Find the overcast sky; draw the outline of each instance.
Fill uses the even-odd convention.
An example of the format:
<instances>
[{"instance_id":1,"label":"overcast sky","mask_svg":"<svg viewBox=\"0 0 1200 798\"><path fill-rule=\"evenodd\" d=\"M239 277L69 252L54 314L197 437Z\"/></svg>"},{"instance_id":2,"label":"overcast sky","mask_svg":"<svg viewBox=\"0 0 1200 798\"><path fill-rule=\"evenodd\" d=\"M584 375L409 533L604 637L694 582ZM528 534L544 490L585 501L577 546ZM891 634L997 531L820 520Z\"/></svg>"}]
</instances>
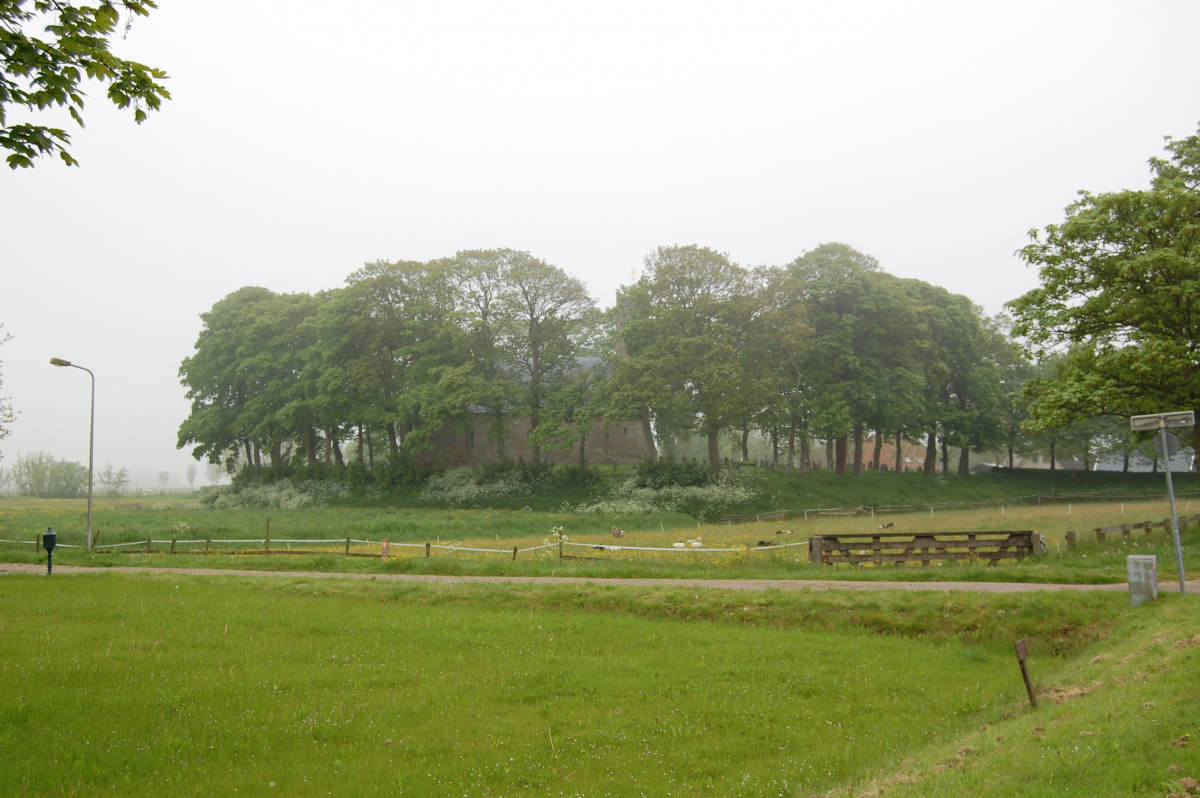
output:
<instances>
[{"instance_id":1,"label":"overcast sky","mask_svg":"<svg viewBox=\"0 0 1200 798\"><path fill-rule=\"evenodd\" d=\"M334 289L367 261L446 257L463 248L524 249L582 279L603 307L658 245L697 244L722 251L741 266L783 265L824 242L841 241L873 256L891 274L925 280L969 297L993 314L1037 281L1014 255L1031 229L1059 221L1080 188L1100 192L1148 186L1148 158L1163 155L1163 136L1191 136L1200 120L1200 4L1192 0L958 2L742 2L382 1L242 0L234 4L160 0L161 9L135 22L116 52L167 70L173 99L141 126L107 106L97 86L71 148L81 168L46 159L34 168L0 174L0 321L13 338L0 348L4 395L20 414L0 450L7 468L18 454L39 451L87 463L88 374L48 365L53 356L85 365L96 373L96 466L128 467L144 488L163 469L181 486L191 455L175 448L177 428L189 410L176 372L201 331L199 314L239 287L256 284L280 293Z\"/></svg>"}]
</instances>

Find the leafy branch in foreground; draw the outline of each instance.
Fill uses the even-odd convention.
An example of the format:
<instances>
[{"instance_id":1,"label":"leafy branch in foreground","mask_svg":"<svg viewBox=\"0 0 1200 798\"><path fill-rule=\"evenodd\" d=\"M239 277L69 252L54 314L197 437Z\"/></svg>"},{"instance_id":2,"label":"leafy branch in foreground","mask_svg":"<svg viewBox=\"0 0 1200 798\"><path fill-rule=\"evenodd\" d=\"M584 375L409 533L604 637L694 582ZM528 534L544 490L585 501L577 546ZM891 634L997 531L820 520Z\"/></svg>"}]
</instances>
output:
<instances>
[{"instance_id":1,"label":"leafy branch in foreground","mask_svg":"<svg viewBox=\"0 0 1200 798\"><path fill-rule=\"evenodd\" d=\"M108 84L107 98L121 110L133 106L135 123L145 121L148 110L159 110L162 100L171 98L168 91L160 82L168 77L162 70L119 57L110 51L111 40L121 19L116 3L105 0L94 6L51 0L12 0L0 4L0 148L9 152L6 161L11 168L31 167L35 158L56 153L68 165L79 164L66 148L71 135L61 128L25 121L12 123L9 119L9 106L20 107L32 115L55 107L64 108L81 128L85 94L81 85L88 79ZM120 0L119 4L129 15L124 29L128 30L134 16L147 16L156 6L155 0Z\"/></svg>"}]
</instances>

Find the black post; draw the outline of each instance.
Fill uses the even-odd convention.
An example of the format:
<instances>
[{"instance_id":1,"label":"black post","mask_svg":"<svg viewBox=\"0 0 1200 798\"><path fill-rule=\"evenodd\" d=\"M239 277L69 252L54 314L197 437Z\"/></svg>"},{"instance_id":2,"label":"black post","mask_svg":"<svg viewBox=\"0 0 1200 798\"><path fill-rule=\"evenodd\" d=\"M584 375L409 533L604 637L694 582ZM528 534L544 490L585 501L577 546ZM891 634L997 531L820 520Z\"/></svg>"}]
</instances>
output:
<instances>
[{"instance_id":1,"label":"black post","mask_svg":"<svg viewBox=\"0 0 1200 798\"><path fill-rule=\"evenodd\" d=\"M56 534L52 529L48 527L46 532L42 535L42 542L47 554L47 573L49 576L52 572L52 552L56 545Z\"/></svg>"}]
</instances>

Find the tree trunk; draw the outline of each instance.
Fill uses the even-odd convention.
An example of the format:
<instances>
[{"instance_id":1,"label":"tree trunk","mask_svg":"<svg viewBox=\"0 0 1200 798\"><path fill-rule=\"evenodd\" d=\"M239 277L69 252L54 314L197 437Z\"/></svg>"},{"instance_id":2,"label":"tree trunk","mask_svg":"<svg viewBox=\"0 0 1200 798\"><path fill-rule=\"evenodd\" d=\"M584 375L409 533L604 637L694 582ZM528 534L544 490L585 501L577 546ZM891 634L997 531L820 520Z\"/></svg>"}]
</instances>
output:
<instances>
[{"instance_id":1,"label":"tree trunk","mask_svg":"<svg viewBox=\"0 0 1200 798\"><path fill-rule=\"evenodd\" d=\"M842 435L835 440L835 473L839 476L844 476L846 471L847 461L848 435Z\"/></svg>"},{"instance_id":2,"label":"tree trunk","mask_svg":"<svg viewBox=\"0 0 1200 798\"><path fill-rule=\"evenodd\" d=\"M338 441L335 429L331 428L326 431L326 439L329 443L332 450L334 464L340 467L345 467L344 457Z\"/></svg>"},{"instance_id":3,"label":"tree trunk","mask_svg":"<svg viewBox=\"0 0 1200 798\"><path fill-rule=\"evenodd\" d=\"M970 460L969 451L969 447L960 447L960 453L957 473L960 475L965 475L969 474L969 464Z\"/></svg>"},{"instance_id":4,"label":"tree trunk","mask_svg":"<svg viewBox=\"0 0 1200 798\"><path fill-rule=\"evenodd\" d=\"M398 454L399 448L397 437L397 430L394 422L389 422L387 425L387 432L389 451L390 456L394 457Z\"/></svg>"},{"instance_id":5,"label":"tree trunk","mask_svg":"<svg viewBox=\"0 0 1200 798\"><path fill-rule=\"evenodd\" d=\"M859 477L863 476L864 470L864 426L862 422L855 423L853 431L854 451L853 472L855 476Z\"/></svg>"},{"instance_id":6,"label":"tree trunk","mask_svg":"<svg viewBox=\"0 0 1200 798\"><path fill-rule=\"evenodd\" d=\"M719 470L720 466L719 445L719 431L713 430L708 432L707 437L708 463L710 468L714 470Z\"/></svg>"},{"instance_id":7,"label":"tree trunk","mask_svg":"<svg viewBox=\"0 0 1200 798\"><path fill-rule=\"evenodd\" d=\"M360 421L357 426L357 460L360 464L364 462L365 452L363 424Z\"/></svg>"},{"instance_id":8,"label":"tree trunk","mask_svg":"<svg viewBox=\"0 0 1200 798\"><path fill-rule=\"evenodd\" d=\"M640 416L643 434L646 458L652 463L656 463L658 459L657 447L655 446L650 410L649 406L642 406L640 409Z\"/></svg>"},{"instance_id":9,"label":"tree trunk","mask_svg":"<svg viewBox=\"0 0 1200 798\"><path fill-rule=\"evenodd\" d=\"M950 472L949 471L948 445L944 435L940 444L941 451L942 474L947 476Z\"/></svg>"},{"instance_id":10,"label":"tree trunk","mask_svg":"<svg viewBox=\"0 0 1200 798\"><path fill-rule=\"evenodd\" d=\"M894 470L897 474L902 473L904 468L903 459L903 449L902 445L903 441L903 437L900 431L896 431L896 438Z\"/></svg>"},{"instance_id":11,"label":"tree trunk","mask_svg":"<svg viewBox=\"0 0 1200 798\"><path fill-rule=\"evenodd\" d=\"M883 435L877 430L875 430L874 445L872 460L872 467L874 471L879 471L881 463L881 458L883 443Z\"/></svg>"},{"instance_id":12,"label":"tree trunk","mask_svg":"<svg viewBox=\"0 0 1200 798\"><path fill-rule=\"evenodd\" d=\"M1050 441L1050 471L1056 471L1056 440L1052 438Z\"/></svg>"},{"instance_id":13,"label":"tree trunk","mask_svg":"<svg viewBox=\"0 0 1200 798\"><path fill-rule=\"evenodd\" d=\"M748 423L743 423L741 433L741 460L744 464L749 461L748 450L748 440L750 432Z\"/></svg>"},{"instance_id":14,"label":"tree trunk","mask_svg":"<svg viewBox=\"0 0 1200 798\"><path fill-rule=\"evenodd\" d=\"M785 475L791 476L793 472L795 456L796 422L794 418L790 421L789 428L787 457L785 471Z\"/></svg>"},{"instance_id":15,"label":"tree trunk","mask_svg":"<svg viewBox=\"0 0 1200 798\"><path fill-rule=\"evenodd\" d=\"M937 447L937 432L936 427L932 427L928 434L923 467L923 474L927 476L935 475L936 471Z\"/></svg>"}]
</instances>

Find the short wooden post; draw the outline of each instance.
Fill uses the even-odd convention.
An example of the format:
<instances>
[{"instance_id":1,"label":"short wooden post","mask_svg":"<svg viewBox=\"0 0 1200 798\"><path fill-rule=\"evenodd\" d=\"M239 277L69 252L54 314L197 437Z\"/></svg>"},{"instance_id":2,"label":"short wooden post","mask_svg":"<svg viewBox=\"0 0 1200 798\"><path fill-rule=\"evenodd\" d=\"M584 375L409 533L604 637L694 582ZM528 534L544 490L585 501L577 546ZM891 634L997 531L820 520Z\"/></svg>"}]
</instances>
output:
<instances>
[{"instance_id":1,"label":"short wooden post","mask_svg":"<svg viewBox=\"0 0 1200 798\"><path fill-rule=\"evenodd\" d=\"M1025 639L1020 639L1015 642L1015 649L1030 702L1032 707L1036 708L1037 704L1036 697L1026 663L1028 653Z\"/></svg>"},{"instance_id":2,"label":"short wooden post","mask_svg":"<svg viewBox=\"0 0 1200 798\"><path fill-rule=\"evenodd\" d=\"M151 553L151 544L152 542L150 538L147 538L146 545L146 551L147 553Z\"/></svg>"},{"instance_id":3,"label":"short wooden post","mask_svg":"<svg viewBox=\"0 0 1200 798\"><path fill-rule=\"evenodd\" d=\"M170 553L175 553L176 549L176 536L173 535L172 537Z\"/></svg>"},{"instance_id":4,"label":"short wooden post","mask_svg":"<svg viewBox=\"0 0 1200 798\"><path fill-rule=\"evenodd\" d=\"M431 544L427 542L425 545L425 555L427 559L431 557Z\"/></svg>"},{"instance_id":5,"label":"short wooden post","mask_svg":"<svg viewBox=\"0 0 1200 798\"><path fill-rule=\"evenodd\" d=\"M518 549L515 545L513 548L513 561L517 560Z\"/></svg>"},{"instance_id":6,"label":"short wooden post","mask_svg":"<svg viewBox=\"0 0 1200 798\"><path fill-rule=\"evenodd\" d=\"M1105 541L1106 537L1104 529L1102 527L1098 527L1094 530L1097 541L1101 542Z\"/></svg>"},{"instance_id":7,"label":"short wooden post","mask_svg":"<svg viewBox=\"0 0 1200 798\"><path fill-rule=\"evenodd\" d=\"M388 557L389 553L389 540L385 538L382 542L381 547L381 561L385 561Z\"/></svg>"},{"instance_id":8,"label":"short wooden post","mask_svg":"<svg viewBox=\"0 0 1200 798\"><path fill-rule=\"evenodd\" d=\"M207 555L210 553L211 537L207 536L205 542L205 554Z\"/></svg>"},{"instance_id":9,"label":"short wooden post","mask_svg":"<svg viewBox=\"0 0 1200 798\"><path fill-rule=\"evenodd\" d=\"M351 540L348 536L345 541L345 554L348 558L350 555L350 544Z\"/></svg>"},{"instance_id":10,"label":"short wooden post","mask_svg":"<svg viewBox=\"0 0 1200 798\"><path fill-rule=\"evenodd\" d=\"M1075 530L1068 530L1065 535L1068 549L1073 549L1076 545L1076 535Z\"/></svg>"},{"instance_id":11,"label":"short wooden post","mask_svg":"<svg viewBox=\"0 0 1200 798\"><path fill-rule=\"evenodd\" d=\"M823 537L818 535L810 537L809 542L809 560L814 563L823 564Z\"/></svg>"},{"instance_id":12,"label":"short wooden post","mask_svg":"<svg viewBox=\"0 0 1200 798\"><path fill-rule=\"evenodd\" d=\"M266 520L266 527L264 545L264 549L265 553L269 554L270 550L270 519L269 516Z\"/></svg>"},{"instance_id":13,"label":"short wooden post","mask_svg":"<svg viewBox=\"0 0 1200 798\"><path fill-rule=\"evenodd\" d=\"M562 559L563 557L563 541L559 540L559 558Z\"/></svg>"}]
</instances>

